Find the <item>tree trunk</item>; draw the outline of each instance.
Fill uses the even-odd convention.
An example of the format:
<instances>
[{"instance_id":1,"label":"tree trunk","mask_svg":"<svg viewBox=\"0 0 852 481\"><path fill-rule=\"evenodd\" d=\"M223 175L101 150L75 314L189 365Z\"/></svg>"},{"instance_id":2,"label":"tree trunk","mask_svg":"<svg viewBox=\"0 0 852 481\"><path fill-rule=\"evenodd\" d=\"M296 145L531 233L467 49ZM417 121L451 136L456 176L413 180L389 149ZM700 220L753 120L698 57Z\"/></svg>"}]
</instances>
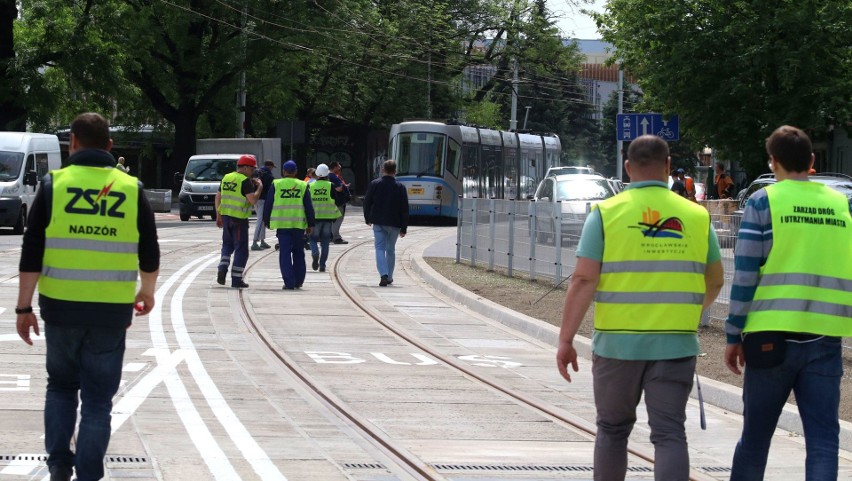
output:
<instances>
[{"instance_id":1,"label":"tree trunk","mask_svg":"<svg viewBox=\"0 0 852 481\"><path fill-rule=\"evenodd\" d=\"M18 13L15 0L0 0L0 130L25 131L26 110L21 103L23 96L20 80L15 77L13 66L15 56L13 30L13 25Z\"/></svg>"},{"instance_id":2,"label":"tree trunk","mask_svg":"<svg viewBox=\"0 0 852 481\"><path fill-rule=\"evenodd\" d=\"M194 109L182 107L178 112L174 120L175 132L174 148L170 157L168 166L164 166L163 171L164 175L168 175L167 182L163 185L171 185L173 177L175 172L183 172L190 156L194 155L196 150L197 120L199 115ZM174 187L179 188L179 185Z\"/></svg>"}]
</instances>

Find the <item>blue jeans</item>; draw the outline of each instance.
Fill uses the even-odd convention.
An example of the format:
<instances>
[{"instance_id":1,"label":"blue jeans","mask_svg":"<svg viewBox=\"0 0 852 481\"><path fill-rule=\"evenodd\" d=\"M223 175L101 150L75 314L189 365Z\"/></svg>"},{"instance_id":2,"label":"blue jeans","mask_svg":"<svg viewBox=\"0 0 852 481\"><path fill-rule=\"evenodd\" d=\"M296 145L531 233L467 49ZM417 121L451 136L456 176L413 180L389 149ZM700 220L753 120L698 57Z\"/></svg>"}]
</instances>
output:
<instances>
[{"instance_id":1,"label":"blue jeans","mask_svg":"<svg viewBox=\"0 0 852 481\"><path fill-rule=\"evenodd\" d=\"M310 244L312 256L319 256L319 263L320 267L325 268L329 252L329 245L332 239L332 229L333 221L329 220L321 220L317 219L310 238ZM316 245L319 240L320 246Z\"/></svg>"},{"instance_id":2,"label":"blue jeans","mask_svg":"<svg viewBox=\"0 0 852 481\"><path fill-rule=\"evenodd\" d=\"M303 241L304 229L277 229L276 233L279 243L279 268L286 288L302 287L306 274L306 268Z\"/></svg>"},{"instance_id":3,"label":"blue jeans","mask_svg":"<svg viewBox=\"0 0 852 481\"><path fill-rule=\"evenodd\" d=\"M112 399L118 389L122 373L126 328L117 329L60 327L53 324L44 324L47 349L46 364L48 376L44 414L45 432L45 445L48 455L47 466L75 466L77 481L100 480L104 474L103 460L110 440ZM70 441L74 433L78 403L78 392L81 405L81 418L76 447L76 455L70 450Z\"/></svg>"},{"instance_id":4,"label":"blue jeans","mask_svg":"<svg viewBox=\"0 0 852 481\"><path fill-rule=\"evenodd\" d=\"M395 247L401 228L397 227L373 224L372 228L374 235L375 248L377 269L380 276L387 276L389 280L393 281L393 272L395 264Z\"/></svg>"},{"instance_id":5,"label":"blue jeans","mask_svg":"<svg viewBox=\"0 0 852 481\"><path fill-rule=\"evenodd\" d=\"M779 417L791 391L794 392L803 426L806 446L806 481L836 481L838 474L839 423L838 413L840 394L840 383L843 373L840 338L826 338L807 342L787 341L787 350L784 362L777 367L762 369L750 368L746 365L743 390L744 414L743 432L734 454L731 476L731 481L763 480L770 445Z\"/></svg>"},{"instance_id":6,"label":"blue jeans","mask_svg":"<svg viewBox=\"0 0 852 481\"><path fill-rule=\"evenodd\" d=\"M225 215L222 216L223 222L223 242L220 261L218 268L218 272L227 272L229 266L231 261L231 255L234 255L233 265L231 269L232 284L242 281L244 269L247 263L249 254L248 241L248 230L249 224L248 219L238 219Z\"/></svg>"}]
</instances>

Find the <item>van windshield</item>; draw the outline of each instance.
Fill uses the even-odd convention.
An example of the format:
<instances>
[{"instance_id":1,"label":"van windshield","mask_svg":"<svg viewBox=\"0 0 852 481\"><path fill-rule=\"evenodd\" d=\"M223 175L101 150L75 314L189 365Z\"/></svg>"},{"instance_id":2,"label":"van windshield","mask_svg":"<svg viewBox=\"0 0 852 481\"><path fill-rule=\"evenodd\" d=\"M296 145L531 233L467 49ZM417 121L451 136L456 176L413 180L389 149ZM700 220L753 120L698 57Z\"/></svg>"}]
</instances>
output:
<instances>
[{"instance_id":1,"label":"van windshield","mask_svg":"<svg viewBox=\"0 0 852 481\"><path fill-rule=\"evenodd\" d=\"M20 152L0 151L0 181L10 181L15 180L18 178L23 162L24 154Z\"/></svg>"},{"instance_id":2,"label":"van windshield","mask_svg":"<svg viewBox=\"0 0 852 481\"><path fill-rule=\"evenodd\" d=\"M236 165L237 159L193 158L188 163L184 178L188 181L221 181L225 175L236 170Z\"/></svg>"}]
</instances>

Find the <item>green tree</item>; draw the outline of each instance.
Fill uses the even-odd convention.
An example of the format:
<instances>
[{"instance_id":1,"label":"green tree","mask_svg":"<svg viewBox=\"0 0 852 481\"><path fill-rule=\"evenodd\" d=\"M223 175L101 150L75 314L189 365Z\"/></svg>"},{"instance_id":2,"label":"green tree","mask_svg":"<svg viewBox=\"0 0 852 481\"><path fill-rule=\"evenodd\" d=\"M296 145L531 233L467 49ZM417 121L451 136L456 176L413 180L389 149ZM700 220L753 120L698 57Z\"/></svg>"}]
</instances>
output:
<instances>
[{"instance_id":1,"label":"green tree","mask_svg":"<svg viewBox=\"0 0 852 481\"><path fill-rule=\"evenodd\" d=\"M849 120L852 106L852 4L847 0L817 0L758 2L734 2L722 0L695 0L680 2L647 2L639 0L610 0L605 13L595 16L604 39L615 46L616 57L638 78L643 90L652 97L656 107L664 113L679 113L681 127L695 139L718 148L725 157L740 161L753 173L761 170L764 163L763 139L780 124L793 124L808 130L818 138L832 124L839 125Z\"/></svg>"}]
</instances>

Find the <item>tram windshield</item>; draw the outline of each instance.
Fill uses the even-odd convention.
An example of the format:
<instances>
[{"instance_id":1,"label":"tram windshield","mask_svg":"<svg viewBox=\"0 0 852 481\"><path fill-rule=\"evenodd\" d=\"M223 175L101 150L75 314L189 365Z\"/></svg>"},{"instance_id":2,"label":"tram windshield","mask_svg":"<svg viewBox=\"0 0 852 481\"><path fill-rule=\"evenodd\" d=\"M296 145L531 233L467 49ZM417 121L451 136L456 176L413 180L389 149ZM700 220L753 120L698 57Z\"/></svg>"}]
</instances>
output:
<instances>
[{"instance_id":1,"label":"tram windshield","mask_svg":"<svg viewBox=\"0 0 852 481\"><path fill-rule=\"evenodd\" d=\"M442 176L445 151L446 136L442 134L426 133L402 133L398 135L397 166L397 175L436 176Z\"/></svg>"}]
</instances>

